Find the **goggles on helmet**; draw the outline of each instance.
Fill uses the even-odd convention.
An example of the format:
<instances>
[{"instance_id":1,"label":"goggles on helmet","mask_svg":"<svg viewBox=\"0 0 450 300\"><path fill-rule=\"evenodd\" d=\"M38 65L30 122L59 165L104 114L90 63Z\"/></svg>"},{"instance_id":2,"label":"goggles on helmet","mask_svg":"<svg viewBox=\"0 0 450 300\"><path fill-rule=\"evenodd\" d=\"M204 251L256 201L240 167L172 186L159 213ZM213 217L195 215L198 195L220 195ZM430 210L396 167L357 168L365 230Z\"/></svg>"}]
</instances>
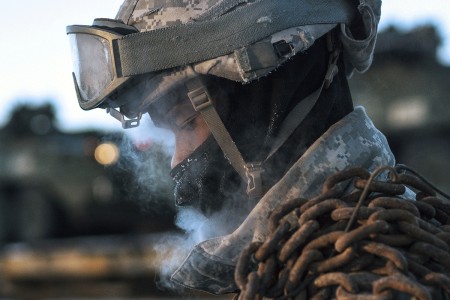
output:
<instances>
[{"instance_id":1,"label":"goggles on helmet","mask_svg":"<svg viewBox=\"0 0 450 300\"><path fill-rule=\"evenodd\" d=\"M66 27L72 47L74 69L73 76L80 107L87 110L99 107L109 109L112 115L121 121L123 125L129 127L125 115L134 119L137 115L135 110L130 114L126 114L127 98L120 95L132 85L131 81L136 77L159 74L160 72L191 65L197 74L209 74L234 80L246 82L265 76L294 55L305 50L318 38L339 24L349 24L355 14L355 9L350 0L318 0L313 3L307 0L284 0L282 5L276 1L268 0L258 0L209 20L204 20L147 31L142 31L119 20L103 19L96 19L92 26L74 25ZM113 109L120 106L120 112ZM133 103L134 108L140 104Z\"/></svg>"}]
</instances>

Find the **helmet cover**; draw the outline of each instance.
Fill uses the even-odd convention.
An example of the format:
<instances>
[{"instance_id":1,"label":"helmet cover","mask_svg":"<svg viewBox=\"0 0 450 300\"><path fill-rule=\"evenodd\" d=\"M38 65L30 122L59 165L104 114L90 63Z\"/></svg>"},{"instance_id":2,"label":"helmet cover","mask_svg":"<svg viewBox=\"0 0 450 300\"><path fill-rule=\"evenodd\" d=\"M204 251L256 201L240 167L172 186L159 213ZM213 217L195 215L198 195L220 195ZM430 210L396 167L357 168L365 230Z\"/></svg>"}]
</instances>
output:
<instances>
[{"instance_id":1,"label":"helmet cover","mask_svg":"<svg viewBox=\"0 0 450 300\"><path fill-rule=\"evenodd\" d=\"M362 27L357 30L364 32L364 39L355 38L351 30L351 24L313 24L294 27L276 33L257 43L256 47L246 47L236 50L230 54L192 64L189 68L199 74L212 75L246 83L267 75L297 53L304 52L319 38L335 27L340 25L340 38L343 47L347 76L350 77L354 70L364 72L369 68L372 60L381 8L381 0L360 0L358 7ZM116 18L121 20L126 24L134 26L141 32L156 30L166 27L212 19L219 17L237 8L251 8L251 4L260 0L125 0L117 13ZM261 51L266 54L265 45L276 45L282 41L282 49L287 50L277 56L270 54L261 59L260 57L254 58ZM270 13L257 21L271 23ZM163 74L165 83L170 82L170 69ZM174 81L179 80L181 67L176 70L177 76L173 76ZM146 99L145 103L153 102Z\"/></svg>"}]
</instances>

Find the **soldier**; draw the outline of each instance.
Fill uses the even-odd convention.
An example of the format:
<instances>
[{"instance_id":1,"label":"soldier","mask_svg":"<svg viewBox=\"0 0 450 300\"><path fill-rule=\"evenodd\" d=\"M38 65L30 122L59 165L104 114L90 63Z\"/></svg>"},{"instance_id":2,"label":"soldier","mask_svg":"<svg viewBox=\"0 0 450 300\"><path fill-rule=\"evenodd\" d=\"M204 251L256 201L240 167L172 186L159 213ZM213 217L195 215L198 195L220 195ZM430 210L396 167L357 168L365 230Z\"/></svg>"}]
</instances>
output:
<instances>
[{"instance_id":1,"label":"soldier","mask_svg":"<svg viewBox=\"0 0 450 300\"><path fill-rule=\"evenodd\" d=\"M326 176L350 166L362 166L372 170L381 165L394 165L395 161L384 136L377 130L362 108L353 106L347 80L354 71L365 72L371 65L382 1L278 0L201 0L195 1L155 0L125 0L115 20L97 18L92 26L69 26L67 31L72 42L75 64L74 79L80 106L84 109L103 108L122 122L124 128L138 126L142 113L148 113L156 126L167 128L175 134L175 143L171 175L176 182L175 195L177 205L194 208L213 219L218 211L224 211L227 224L223 236L210 239L196 245L184 262L172 276L173 281L187 287L218 294L236 291L233 274L237 258L243 247L250 241L264 240L268 234L268 215L279 202L299 197L310 197L317 194Z\"/></svg>"}]
</instances>

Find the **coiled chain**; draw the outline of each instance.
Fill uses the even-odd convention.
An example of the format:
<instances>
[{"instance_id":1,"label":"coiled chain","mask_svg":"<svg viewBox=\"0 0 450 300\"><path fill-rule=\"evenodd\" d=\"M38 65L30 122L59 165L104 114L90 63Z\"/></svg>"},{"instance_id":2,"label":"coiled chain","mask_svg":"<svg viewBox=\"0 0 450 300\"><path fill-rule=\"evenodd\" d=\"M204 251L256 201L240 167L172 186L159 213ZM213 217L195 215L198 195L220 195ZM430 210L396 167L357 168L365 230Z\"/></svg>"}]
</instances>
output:
<instances>
[{"instance_id":1,"label":"coiled chain","mask_svg":"<svg viewBox=\"0 0 450 300\"><path fill-rule=\"evenodd\" d=\"M253 242L242 252L235 269L235 281L240 290L239 299L357 299L361 300L390 299L450 299L450 201L437 197L434 189L418 177L404 173L390 167L382 167L371 173L362 168L350 168L330 176L324 183L322 193L313 199L295 199L278 206L269 217L271 235L263 242ZM416 192L416 199L405 199L400 197L406 190L405 185ZM351 179L356 189L351 193L344 195L344 186ZM376 181L377 176L387 171L389 179L385 181Z\"/></svg>"}]
</instances>

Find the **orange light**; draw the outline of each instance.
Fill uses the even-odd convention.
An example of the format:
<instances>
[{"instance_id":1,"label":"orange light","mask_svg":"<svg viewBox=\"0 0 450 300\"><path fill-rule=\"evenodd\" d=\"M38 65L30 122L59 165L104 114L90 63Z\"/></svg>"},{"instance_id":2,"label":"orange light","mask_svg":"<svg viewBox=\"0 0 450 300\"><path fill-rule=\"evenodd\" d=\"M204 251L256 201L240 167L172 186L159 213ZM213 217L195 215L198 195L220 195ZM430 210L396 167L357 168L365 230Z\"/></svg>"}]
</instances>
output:
<instances>
[{"instance_id":1,"label":"orange light","mask_svg":"<svg viewBox=\"0 0 450 300\"><path fill-rule=\"evenodd\" d=\"M95 158L98 163L104 165L109 165L113 164L117 162L120 156L120 151L118 147L113 143L103 143L99 145L98 145L95 150L94 155Z\"/></svg>"}]
</instances>

